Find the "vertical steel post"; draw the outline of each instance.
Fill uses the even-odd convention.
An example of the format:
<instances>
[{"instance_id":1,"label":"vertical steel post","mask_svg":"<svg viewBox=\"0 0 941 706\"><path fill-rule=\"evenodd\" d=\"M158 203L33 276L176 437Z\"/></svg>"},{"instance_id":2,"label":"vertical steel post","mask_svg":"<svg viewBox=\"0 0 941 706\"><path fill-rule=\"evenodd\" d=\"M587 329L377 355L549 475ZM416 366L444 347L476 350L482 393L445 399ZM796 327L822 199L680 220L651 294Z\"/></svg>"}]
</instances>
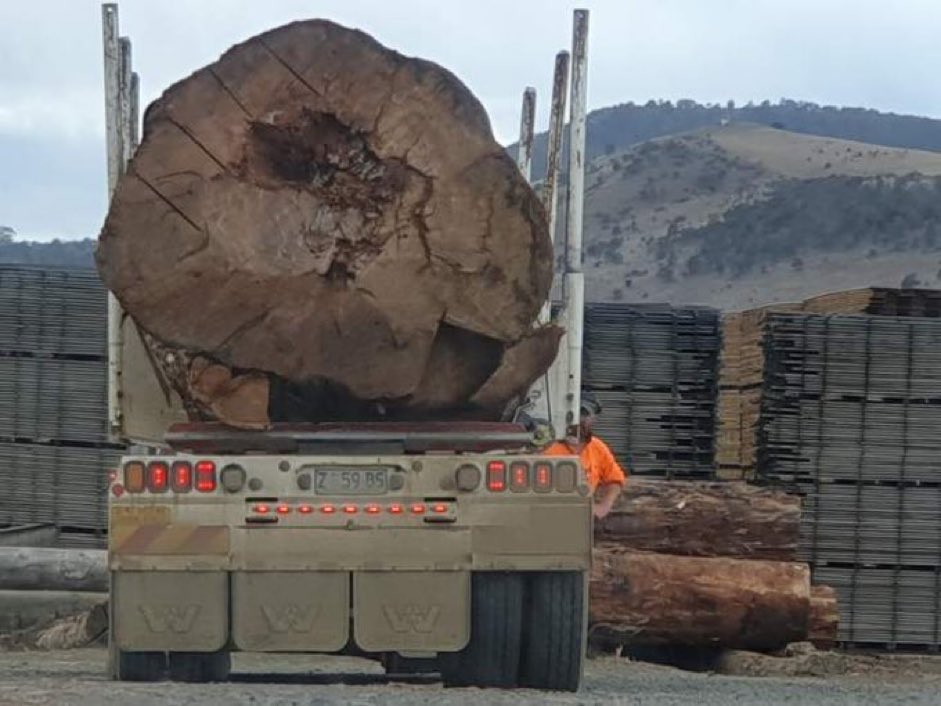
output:
<instances>
[{"instance_id":1,"label":"vertical steel post","mask_svg":"<svg viewBox=\"0 0 941 706\"><path fill-rule=\"evenodd\" d=\"M567 104L570 55L566 50L556 54L547 145L547 170L542 192L542 199L547 214L550 238L553 244L553 269L558 261L557 253L562 249L556 248L556 236L558 217L558 189L564 128ZM539 416L548 420L556 438L561 439L565 437L565 400L567 388L567 355L562 341L558 355L541 383L543 399L539 401ZM552 299L551 294L540 314L540 323L545 324L551 320ZM562 268L563 277L554 278L554 285L560 285L565 274Z\"/></svg>"},{"instance_id":2,"label":"vertical steel post","mask_svg":"<svg viewBox=\"0 0 941 706\"><path fill-rule=\"evenodd\" d=\"M582 265L582 246L587 97L587 49L589 10L577 8L574 12L573 32L571 95L571 120L569 146L569 180L565 256L566 262L564 296L566 365L567 369L565 409L566 426L576 424L579 418L582 369L582 347L584 324L584 275Z\"/></svg>"},{"instance_id":3,"label":"vertical steel post","mask_svg":"<svg viewBox=\"0 0 941 706\"><path fill-rule=\"evenodd\" d=\"M536 91L534 87L527 87L523 93L517 163L523 176L527 182L532 182L532 177L531 171L533 147Z\"/></svg>"},{"instance_id":4,"label":"vertical steel post","mask_svg":"<svg viewBox=\"0 0 941 706\"><path fill-rule=\"evenodd\" d=\"M131 66L131 45L129 39L119 37L119 20L117 3L104 3L102 7L102 24L108 187L110 200L136 144L136 126L132 122L132 115L135 111L135 81ZM123 436L123 419L121 405L121 383L123 340L123 313L116 298L109 291L108 299L108 414L110 435L117 440Z\"/></svg>"},{"instance_id":5,"label":"vertical steel post","mask_svg":"<svg viewBox=\"0 0 941 706\"><path fill-rule=\"evenodd\" d=\"M118 6L113 3L102 4L102 19L104 62L104 81L105 105L107 161L109 198L119 179L121 168L122 147L120 143L121 135L119 124L120 118L121 55L118 24Z\"/></svg>"},{"instance_id":6,"label":"vertical steel post","mask_svg":"<svg viewBox=\"0 0 941 706\"><path fill-rule=\"evenodd\" d=\"M547 169L542 196L549 223L550 239L555 242L557 215L558 191L557 187L560 170L560 157L567 100L569 65L569 52L561 51L556 56L553 82L551 110L548 134L547 159Z\"/></svg>"},{"instance_id":7,"label":"vertical steel post","mask_svg":"<svg viewBox=\"0 0 941 706\"><path fill-rule=\"evenodd\" d=\"M120 58L119 121L120 131L121 153L120 175L123 175L126 169L126 165L133 153L134 130L131 117L132 109L133 76L130 39L126 37L119 37Z\"/></svg>"}]
</instances>

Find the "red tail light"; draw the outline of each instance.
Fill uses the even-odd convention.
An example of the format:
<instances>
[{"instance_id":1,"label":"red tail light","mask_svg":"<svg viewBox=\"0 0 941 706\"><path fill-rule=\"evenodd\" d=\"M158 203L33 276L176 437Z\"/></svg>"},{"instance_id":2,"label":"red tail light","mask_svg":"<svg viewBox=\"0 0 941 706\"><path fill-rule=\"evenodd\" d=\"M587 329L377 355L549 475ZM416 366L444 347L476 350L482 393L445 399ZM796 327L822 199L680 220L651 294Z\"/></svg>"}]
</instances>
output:
<instances>
[{"instance_id":1,"label":"red tail light","mask_svg":"<svg viewBox=\"0 0 941 706\"><path fill-rule=\"evenodd\" d=\"M414 504L409 508L413 514L423 514L425 511L425 506L422 504Z\"/></svg>"},{"instance_id":2,"label":"red tail light","mask_svg":"<svg viewBox=\"0 0 941 706\"><path fill-rule=\"evenodd\" d=\"M260 514L266 514L270 512L270 506L263 504L258 504L253 507L253 512Z\"/></svg>"},{"instance_id":3,"label":"red tail light","mask_svg":"<svg viewBox=\"0 0 941 706\"><path fill-rule=\"evenodd\" d=\"M196 467L196 481L195 485L198 492L213 492L216 488L216 464L212 461L205 460L197 462Z\"/></svg>"},{"instance_id":4,"label":"red tail light","mask_svg":"<svg viewBox=\"0 0 941 706\"><path fill-rule=\"evenodd\" d=\"M278 505L275 511L279 514L289 514L291 510L290 506L286 505Z\"/></svg>"},{"instance_id":5,"label":"red tail light","mask_svg":"<svg viewBox=\"0 0 941 706\"><path fill-rule=\"evenodd\" d=\"M162 493L167 491L169 484L169 469L167 463L160 461L153 461L148 464L147 469L147 479L146 486L149 491L155 493Z\"/></svg>"},{"instance_id":6,"label":"red tail light","mask_svg":"<svg viewBox=\"0 0 941 706\"><path fill-rule=\"evenodd\" d=\"M499 492L506 490L506 464L502 461L490 461L487 466L487 486L490 491Z\"/></svg>"},{"instance_id":7,"label":"red tail light","mask_svg":"<svg viewBox=\"0 0 941 706\"><path fill-rule=\"evenodd\" d=\"M192 489L193 481L193 473L191 464L187 461L177 461L172 464L171 469L171 489L177 493L188 493Z\"/></svg>"},{"instance_id":8,"label":"red tail light","mask_svg":"<svg viewBox=\"0 0 941 706\"><path fill-rule=\"evenodd\" d=\"M381 509L379 505L374 504L370 504L365 506L365 512L369 514L376 514L380 513Z\"/></svg>"},{"instance_id":9,"label":"red tail light","mask_svg":"<svg viewBox=\"0 0 941 706\"><path fill-rule=\"evenodd\" d=\"M304 504L298 507L298 512L302 514L310 514L313 510L312 506Z\"/></svg>"},{"instance_id":10,"label":"red tail light","mask_svg":"<svg viewBox=\"0 0 941 706\"><path fill-rule=\"evenodd\" d=\"M138 493L143 492L145 485L145 466L142 462L136 461L132 461L124 464L124 489L130 493Z\"/></svg>"},{"instance_id":11,"label":"red tail light","mask_svg":"<svg viewBox=\"0 0 941 706\"><path fill-rule=\"evenodd\" d=\"M521 461L517 461L510 464L510 488L514 491L524 491L529 489L529 464Z\"/></svg>"},{"instance_id":12,"label":"red tail light","mask_svg":"<svg viewBox=\"0 0 941 706\"><path fill-rule=\"evenodd\" d=\"M347 514L354 514L358 511L358 507L355 505L349 504L343 506L343 512Z\"/></svg>"},{"instance_id":13,"label":"red tail light","mask_svg":"<svg viewBox=\"0 0 941 706\"><path fill-rule=\"evenodd\" d=\"M392 514L402 514L404 510L403 506L399 504L391 504L388 511Z\"/></svg>"},{"instance_id":14,"label":"red tail light","mask_svg":"<svg viewBox=\"0 0 941 706\"><path fill-rule=\"evenodd\" d=\"M336 507L330 504L326 504L321 507L321 512L328 514L332 514L336 512Z\"/></svg>"},{"instance_id":15,"label":"red tail light","mask_svg":"<svg viewBox=\"0 0 941 706\"><path fill-rule=\"evenodd\" d=\"M448 512L448 506L445 504L435 504L432 508L433 512L437 514L444 514Z\"/></svg>"},{"instance_id":16,"label":"red tail light","mask_svg":"<svg viewBox=\"0 0 941 706\"><path fill-rule=\"evenodd\" d=\"M541 492L548 492L552 487L552 467L550 463L545 462L535 463L534 482L534 489Z\"/></svg>"}]
</instances>

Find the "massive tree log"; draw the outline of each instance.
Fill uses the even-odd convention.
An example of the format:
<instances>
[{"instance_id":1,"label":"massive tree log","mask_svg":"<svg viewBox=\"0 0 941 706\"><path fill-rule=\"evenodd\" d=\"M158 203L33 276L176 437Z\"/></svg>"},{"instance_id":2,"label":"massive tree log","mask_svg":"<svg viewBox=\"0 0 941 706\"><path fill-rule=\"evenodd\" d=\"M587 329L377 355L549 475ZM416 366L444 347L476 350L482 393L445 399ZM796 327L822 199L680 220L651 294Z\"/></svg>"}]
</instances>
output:
<instances>
[{"instance_id":1,"label":"massive tree log","mask_svg":"<svg viewBox=\"0 0 941 706\"><path fill-rule=\"evenodd\" d=\"M631 644L709 646L761 650L778 649L791 642L806 640L808 635L810 592L809 568L804 564L786 562L746 561L724 558L685 557L637 552L606 545L597 549L592 571L590 615L592 630L614 635Z\"/></svg>"},{"instance_id":2,"label":"massive tree log","mask_svg":"<svg viewBox=\"0 0 941 706\"><path fill-rule=\"evenodd\" d=\"M264 399L287 399L301 417L386 414L408 417L449 412L492 416L544 371L555 352L560 332L554 328L532 329L551 283L552 257L544 209L494 137L482 106L458 79L437 65L388 50L365 34L317 19L291 24L250 39L169 89L146 111L142 143L115 192L96 255L103 279L142 330L166 379L181 393L192 415L253 427L290 416Z\"/></svg>"},{"instance_id":3,"label":"massive tree log","mask_svg":"<svg viewBox=\"0 0 941 706\"><path fill-rule=\"evenodd\" d=\"M611 514L596 524L597 539L615 542L626 548L690 556L717 556L784 561L796 561L800 527L800 497L743 483L660 481L631 478Z\"/></svg>"}]
</instances>

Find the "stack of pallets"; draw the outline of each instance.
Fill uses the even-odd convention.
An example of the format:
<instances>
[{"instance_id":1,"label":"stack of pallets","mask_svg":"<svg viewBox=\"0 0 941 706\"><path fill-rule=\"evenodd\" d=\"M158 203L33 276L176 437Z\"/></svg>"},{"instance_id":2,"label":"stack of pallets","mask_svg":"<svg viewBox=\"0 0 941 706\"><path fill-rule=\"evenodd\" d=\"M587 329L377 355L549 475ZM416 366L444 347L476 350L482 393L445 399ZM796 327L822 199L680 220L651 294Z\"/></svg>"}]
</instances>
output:
<instances>
[{"instance_id":1,"label":"stack of pallets","mask_svg":"<svg viewBox=\"0 0 941 706\"><path fill-rule=\"evenodd\" d=\"M603 413L597 422L597 432L611 447L621 462L629 466L633 473L671 478L707 478L712 476L714 456L714 422L718 357L720 344L718 311L706 308L678 308L662 305L588 304L585 315L583 386L601 402Z\"/></svg>"},{"instance_id":2,"label":"stack of pallets","mask_svg":"<svg viewBox=\"0 0 941 706\"><path fill-rule=\"evenodd\" d=\"M0 526L42 522L52 523L64 531L101 532L106 528L107 469L114 466L121 451L107 439L107 295L94 270L0 265L0 482L5 490L0 499Z\"/></svg>"},{"instance_id":3,"label":"stack of pallets","mask_svg":"<svg viewBox=\"0 0 941 706\"><path fill-rule=\"evenodd\" d=\"M754 398L746 410L720 400L720 409L731 410L722 421L725 430L743 430L734 445L723 435L719 441L726 474L733 468L760 480L785 485L804 496L801 557L813 565L815 581L832 585L838 592L841 617L840 639L847 643L937 649L941 644L941 383L941 317L941 292L922 290L869 290L824 295L804 303L729 316L724 326L753 323L744 336L726 339L724 372L734 370Z\"/></svg>"}]
</instances>

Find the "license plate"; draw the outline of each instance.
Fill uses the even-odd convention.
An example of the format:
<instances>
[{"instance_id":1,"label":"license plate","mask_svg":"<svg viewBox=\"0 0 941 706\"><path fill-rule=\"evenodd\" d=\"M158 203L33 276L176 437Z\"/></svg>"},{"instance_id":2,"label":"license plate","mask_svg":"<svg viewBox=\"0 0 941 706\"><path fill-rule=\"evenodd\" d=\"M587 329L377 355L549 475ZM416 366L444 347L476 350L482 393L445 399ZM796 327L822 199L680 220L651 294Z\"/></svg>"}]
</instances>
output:
<instances>
[{"instance_id":1,"label":"license plate","mask_svg":"<svg viewBox=\"0 0 941 706\"><path fill-rule=\"evenodd\" d=\"M383 494L388 491L388 470L383 468L336 467L334 468L317 468L314 473L314 489L316 494L323 495L360 495Z\"/></svg>"}]
</instances>

